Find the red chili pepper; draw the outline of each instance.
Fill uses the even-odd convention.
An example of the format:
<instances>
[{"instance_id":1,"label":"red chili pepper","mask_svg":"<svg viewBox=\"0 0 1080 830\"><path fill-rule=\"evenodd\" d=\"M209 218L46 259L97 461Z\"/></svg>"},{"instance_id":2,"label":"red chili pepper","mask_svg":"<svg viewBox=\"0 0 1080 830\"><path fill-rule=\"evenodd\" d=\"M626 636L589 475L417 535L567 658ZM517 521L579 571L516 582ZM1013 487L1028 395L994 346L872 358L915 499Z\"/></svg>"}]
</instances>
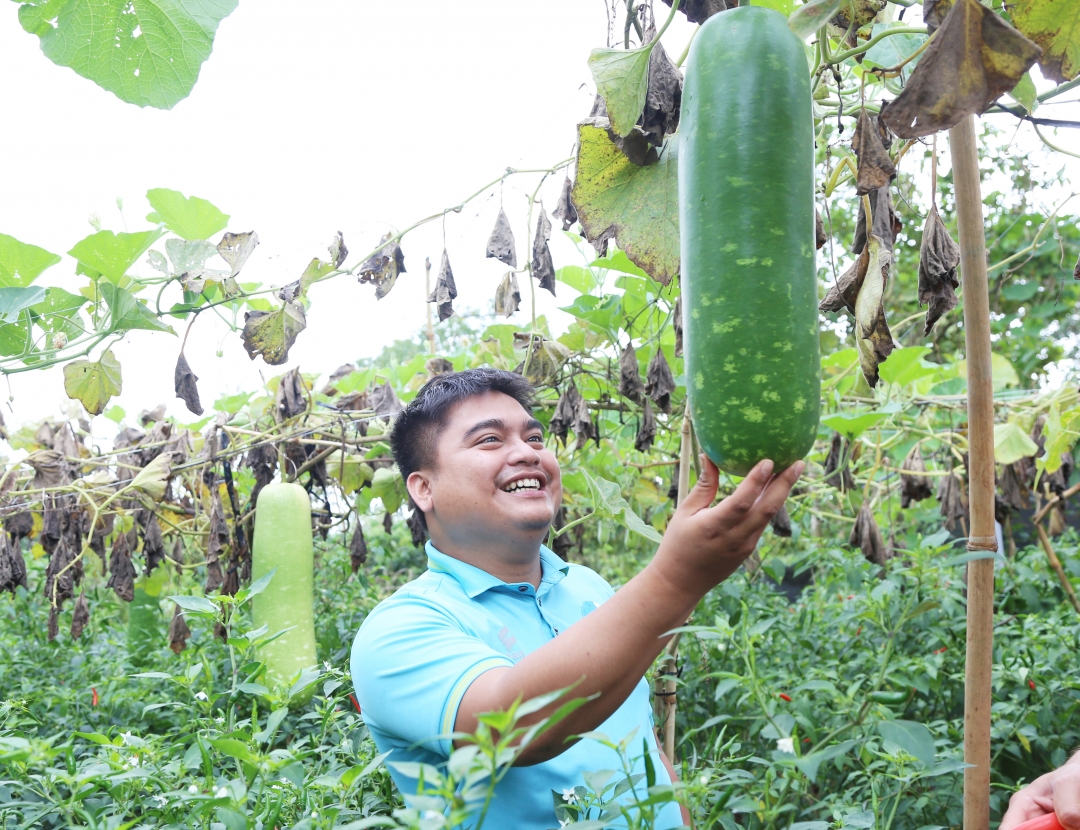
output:
<instances>
[{"instance_id":1,"label":"red chili pepper","mask_svg":"<svg viewBox=\"0 0 1080 830\"><path fill-rule=\"evenodd\" d=\"M359 703L355 695L350 693L349 697L355 708L358 714L361 713L361 708Z\"/></svg>"},{"instance_id":2,"label":"red chili pepper","mask_svg":"<svg viewBox=\"0 0 1080 830\"><path fill-rule=\"evenodd\" d=\"M779 693L779 697L784 700L788 702L792 702L792 698L788 695L784 693Z\"/></svg>"},{"instance_id":3,"label":"red chili pepper","mask_svg":"<svg viewBox=\"0 0 1080 830\"><path fill-rule=\"evenodd\" d=\"M99 700L99 696L96 688L92 687L92 707L97 707Z\"/></svg>"},{"instance_id":4,"label":"red chili pepper","mask_svg":"<svg viewBox=\"0 0 1080 830\"><path fill-rule=\"evenodd\" d=\"M1036 685L1034 681L1029 679L1028 683L1029 687L1033 690L1037 689L1036 688Z\"/></svg>"},{"instance_id":5,"label":"red chili pepper","mask_svg":"<svg viewBox=\"0 0 1080 830\"><path fill-rule=\"evenodd\" d=\"M940 654L944 653L947 649L947 647L943 646L943 647L933 652L935 654Z\"/></svg>"},{"instance_id":6,"label":"red chili pepper","mask_svg":"<svg viewBox=\"0 0 1080 830\"><path fill-rule=\"evenodd\" d=\"M857 636L861 635L862 627L861 625L860 625L857 630L856 635Z\"/></svg>"}]
</instances>

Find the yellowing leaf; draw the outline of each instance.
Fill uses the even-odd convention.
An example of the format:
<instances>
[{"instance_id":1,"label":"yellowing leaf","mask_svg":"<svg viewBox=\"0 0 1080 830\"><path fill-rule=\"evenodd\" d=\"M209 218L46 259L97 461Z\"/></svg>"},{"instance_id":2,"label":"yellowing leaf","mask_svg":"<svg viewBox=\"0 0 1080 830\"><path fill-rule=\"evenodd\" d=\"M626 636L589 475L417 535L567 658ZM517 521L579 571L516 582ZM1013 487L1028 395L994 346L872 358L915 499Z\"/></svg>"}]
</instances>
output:
<instances>
[{"instance_id":1,"label":"yellowing leaf","mask_svg":"<svg viewBox=\"0 0 1080 830\"><path fill-rule=\"evenodd\" d=\"M1011 464L1023 458L1032 456L1038 451L1038 447L1021 425L1015 421L1010 421L1006 423L995 425L994 434L994 446L995 462L1002 464Z\"/></svg>"},{"instance_id":2,"label":"yellowing leaf","mask_svg":"<svg viewBox=\"0 0 1080 830\"><path fill-rule=\"evenodd\" d=\"M577 174L572 194L581 225L588 239L596 245L613 237L631 261L664 286L679 272L680 252L678 212L677 136L668 137L660 151L658 161L643 168L631 162L609 137L607 119L591 119L579 125L579 145L577 159Z\"/></svg>"},{"instance_id":3,"label":"yellowing leaf","mask_svg":"<svg viewBox=\"0 0 1080 830\"><path fill-rule=\"evenodd\" d=\"M99 361L77 360L64 365L64 383L65 391L70 398L80 400L90 415L100 415L110 399L122 391L121 366L109 349L104 353Z\"/></svg>"},{"instance_id":4,"label":"yellowing leaf","mask_svg":"<svg viewBox=\"0 0 1080 830\"><path fill-rule=\"evenodd\" d=\"M265 362L270 365L280 365L288 361L288 352L294 343L298 334L306 328L306 319L303 307L296 303L286 302L282 307L272 312L250 311L245 313L245 324L241 336L246 350L252 360L258 355L262 356Z\"/></svg>"},{"instance_id":5,"label":"yellowing leaf","mask_svg":"<svg viewBox=\"0 0 1080 830\"><path fill-rule=\"evenodd\" d=\"M171 475L170 454L163 452L157 456L138 473L131 483L129 487L140 490L156 501L161 500L164 495L167 481Z\"/></svg>"},{"instance_id":6,"label":"yellowing leaf","mask_svg":"<svg viewBox=\"0 0 1080 830\"><path fill-rule=\"evenodd\" d=\"M1040 69L1047 78L1062 83L1080 75L1080 0L1014 0L1008 7L1016 27L1026 36L1042 47L1043 53L1039 60Z\"/></svg>"}]
</instances>

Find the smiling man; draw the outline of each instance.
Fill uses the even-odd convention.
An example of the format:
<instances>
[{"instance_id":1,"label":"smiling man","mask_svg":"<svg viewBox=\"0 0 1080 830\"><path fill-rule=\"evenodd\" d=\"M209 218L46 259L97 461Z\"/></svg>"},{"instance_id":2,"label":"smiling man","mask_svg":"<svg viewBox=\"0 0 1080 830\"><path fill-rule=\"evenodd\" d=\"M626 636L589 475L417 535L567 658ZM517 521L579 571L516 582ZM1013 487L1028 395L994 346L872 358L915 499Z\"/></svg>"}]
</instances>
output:
<instances>
[{"instance_id":1,"label":"smiling man","mask_svg":"<svg viewBox=\"0 0 1080 830\"><path fill-rule=\"evenodd\" d=\"M508 709L513 703L574 685L573 696L591 699L529 745L500 782L484 826L541 830L556 826L551 795L583 784L582 772L622 769L618 754L594 740L575 737L595 729L616 742L628 737L636 772L645 772L645 751L652 755L658 783L667 784L675 774L656 746L645 674L675 628L682 625L707 591L731 574L753 551L761 532L782 505L803 467L801 462L773 477L772 462L762 461L729 497L713 507L719 472L706 458L701 478L676 512L652 561L616 594L600 576L586 567L564 562L543 545L563 495L556 455L545 448L543 427L531 414L533 388L520 375L492 369L473 369L431 379L395 421L391 437L394 455L414 505L423 513L430 535L427 572L378 605L363 623L354 643L350 666L364 717L380 751L393 751L389 760L444 764L453 749L446 734L475 730L478 713ZM683 826L681 811L673 802L661 809L655 830ZM402 793L416 792L416 781L389 767ZM523 720L526 725L550 714L554 706ZM646 798L643 780L636 795Z\"/></svg>"}]
</instances>

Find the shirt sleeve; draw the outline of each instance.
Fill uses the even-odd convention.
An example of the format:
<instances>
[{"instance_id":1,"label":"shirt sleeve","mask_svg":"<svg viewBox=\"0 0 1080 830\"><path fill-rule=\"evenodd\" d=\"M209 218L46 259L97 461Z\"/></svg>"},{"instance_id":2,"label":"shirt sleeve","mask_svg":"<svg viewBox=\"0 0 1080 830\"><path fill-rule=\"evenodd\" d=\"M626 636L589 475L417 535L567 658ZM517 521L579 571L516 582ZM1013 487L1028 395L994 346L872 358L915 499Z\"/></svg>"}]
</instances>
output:
<instances>
[{"instance_id":1,"label":"shirt sleeve","mask_svg":"<svg viewBox=\"0 0 1080 830\"><path fill-rule=\"evenodd\" d=\"M481 639L465 631L448 610L421 597L396 595L370 614L361 627L354 641L351 657L351 672L364 720L398 739L400 746L421 745L448 759L452 750L451 741L444 736L453 731L459 706L466 691L475 679L490 669L514 666L509 657L496 651Z\"/></svg>"}]
</instances>

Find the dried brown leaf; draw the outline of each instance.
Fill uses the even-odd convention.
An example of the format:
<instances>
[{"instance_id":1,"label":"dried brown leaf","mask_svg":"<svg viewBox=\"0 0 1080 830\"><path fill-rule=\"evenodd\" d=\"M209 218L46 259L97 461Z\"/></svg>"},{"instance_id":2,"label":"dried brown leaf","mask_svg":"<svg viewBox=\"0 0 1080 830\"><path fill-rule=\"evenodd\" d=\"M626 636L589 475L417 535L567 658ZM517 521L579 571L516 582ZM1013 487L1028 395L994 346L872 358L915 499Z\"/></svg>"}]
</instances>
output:
<instances>
[{"instance_id":1,"label":"dried brown leaf","mask_svg":"<svg viewBox=\"0 0 1080 830\"><path fill-rule=\"evenodd\" d=\"M942 478L937 491L937 498L940 503L940 513L943 518L945 527L951 531L955 530L958 520L967 520L967 497L962 477L957 472L950 472L950 474Z\"/></svg>"},{"instance_id":2,"label":"dried brown leaf","mask_svg":"<svg viewBox=\"0 0 1080 830\"><path fill-rule=\"evenodd\" d=\"M402 250L396 241L391 241L392 233L388 233L379 240L382 247L360 265L358 279L360 283L373 283L376 287L375 297L380 300L391 291L399 275L406 272Z\"/></svg>"},{"instance_id":3,"label":"dried brown leaf","mask_svg":"<svg viewBox=\"0 0 1080 830\"><path fill-rule=\"evenodd\" d=\"M364 537L362 525L358 515L357 517L356 528L350 543L350 555L352 571L355 573L365 564L368 554L368 549L366 541Z\"/></svg>"},{"instance_id":4,"label":"dried brown leaf","mask_svg":"<svg viewBox=\"0 0 1080 830\"><path fill-rule=\"evenodd\" d=\"M344 243L342 231L338 231L335 235L331 243L328 247L328 251L330 256L330 262L335 269L340 269L348 255L348 249Z\"/></svg>"},{"instance_id":5,"label":"dried brown leaf","mask_svg":"<svg viewBox=\"0 0 1080 830\"><path fill-rule=\"evenodd\" d=\"M410 531L413 544L415 548L419 549L423 547L427 539L427 528L423 512L417 508L413 508L407 520L407 525Z\"/></svg>"},{"instance_id":6,"label":"dried brown leaf","mask_svg":"<svg viewBox=\"0 0 1080 830\"><path fill-rule=\"evenodd\" d=\"M682 73L666 53L662 44L658 43L652 49L649 60L646 98L643 111L638 120L638 124L650 142L656 146L662 146L665 136L675 132L679 124L683 83ZM646 31L646 39L650 42L655 39L655 28L650 26L650 31Z\"/></svg>"},{"instance_id":7,"label":"dried brown leaf","mask_svg":"<svg viewBox=\"0 0 1080 830\"><path fill-rule=\"evenodd\" d=\"M846 442L840 432L834 432L824 467L823 479L828 483L842 492L855 490L855 481L850 468L850 460L844 463L846 452ZM841 472L841 463L845 464Z\"/></svg>"},{"instance_id":8,"label":"dried brown leaf","mask_svg":"<svg viewBox=\"0 0 1080 830\"><path fill-rule=\"evenodd\" d=\"M655 436L657 428L650 401L646 399L643 405L641 422L635 440L635 449L643 453L647 452L651 449Z\"/></svg>"},{"instance_id":9,"label":"dried brown leaf","mask_svg":"<svg viewBox=\"0 0 1080 830\"><path fill-rule=\"evenodd\" d=\"M54 450L39 450L26 457L25 462L35 470L35 475L30 485L30 489L38 489L58 487L70 482L70 474L62 454Z\"/></svg>"},{"instance_id":10,"label":"dried brown leaf","mask_svg":"<svg viewBox=\"0 0 1080 830\"><path fill-rule=\"evenodd\" d=\"M143 532L143 551L145 562L145 574L150 575L166 558L164 543L160 524L156 515L151 513L148 517Z\"/></svg>"},{"instance_id":11,"label":"dried brown leaf","mask_svg":"<svg viewBox=\"0 0 1080 830\"><path fill-rule=\"evenodd\" d=\"M81 591L73 609L73 614L70 632L72 638L76 640L80 638L85 628L89 621L90 615L88 601L86 597L85 590Z\"/></svg>"},{"instance_id":12,"label":"dried brown leaf","mask_svg":"<svg viewBox=\"0 0 1080 830\"><path fill-rule=\"evenodd\" d=\"M820 250L826 243L828 239L820 212L815 209L815 246L816 250Z\"/></svg>"},{"instance_id":13,"label":"dried brown leaf","mask_svg":"<svg viewBox=\"0 0 1080 830\"><path fill-rule=\"evenodd\" d=\"M856 261L848 270L838 277L819 304L819 311L826 313L838 312L845 310L854 315L856 299L865 279L867 269L869 265L869 248L865 247Z\"/></svg>"},{"instance_id":14,"label":"dried brown leaf","mask_svg":"<svg viewBox=\"0 0 1080 830\"><path fill-rule=\"evenodd\" d=\"M391 512L387 511L384 515L383 520L383 526L386 533L389 534L392 532L393 522L393 516Z\"/></svg>"},{"instance_id":15,"label":"dried brown leaf","mask_svg":"<svg viewBox=\"0 0 1080 830\"><path fill-rule=\"evenodd\" d=\"M176 396L184 401L189 411L196 415L201 415L203 411L197 386L198 377L194 374L183 352L181 352L178 358L174 372L174 387Z\"/></svg>"},{"instance_id":16,"label":"dried brown leaf","mask_svg":"<svg viewBox=\"0 0 1080 830\"><path fill-rule=\"evenodd\" d=\"M582 446L590 439L595 439L596 434L594 425L590 417L587 404L580 394L575 383L571 380L558 402L555 412L549 425L549 431L565 444L568 432L573 431L578 440L578 445Z\"/></svg>"},{"instance_id":17,"label":"dried brown leaf","mask_svg":"<svg viewBox=\"0 0 1080 830\"><path fill-rule=\"evenodd\" d=\"M174 605L174 613L169 626L168 633L169 645L171 649L175 654L179 654L186 649L186 644L191 635L191 632L187 624L182 610L179 605Z\"/></svg>"},{"instance_id":18,"label":"dried brown leaf","mask_svg":"<svg viewBox=\"0 0 1080 830\"><path fill-rule=\"evenodd\" d=\"M792 528L790 516L784 503L771 521L771 526L774 533L778 536L789 539L792 535Z\"/></svg>"},{"instance_id":19,"label":"dried brown leaf","mask_svg":"<svg viewBox=\"0 0 1080 830\"><path fill-rule=\"evenodd\" d=\"M1013 89L1042 53L1041 48L992 11L975 0L956 0L908 80L902 94L882 109L881 118L900 138L916 138L953 127L969 115L984 113L997 98Z\"/></svg>"},{"instance_id":20,"label":"dried brown leaf","mask_svg":"<svg viewBox=\"0 0 1080 830\"><path fill-rule=\"evenodd\" d=\"M896 238L902 228L902 224L896 211L889 187L882 187L869 193L873 223L872 234L878 236L890 251L894 248ZM854 253L861 253L865 248L867 241L864 205L860 199L854 242L850 250Z\"/></svg>"},{"instance_id":21,"label":"dried brown leaf","mask_svg":"<svg viewBox=\"0 0 1080 830\"><path fill-rule=\"evenodd\" d=\"M245 324L241 333L242 341L250 359L254 360L260 354L268 365L280 365L287 362L289 349L293 346L299 333L305 329L307 324L303 305L287 301L282 307L272 312L250 311L245 312Z\"/></svg>"},{"instance_id":22,"label":"dried brown leaf","mask_svg":"<svg viewBox=\"0 0 1080 830\"><path fill-rule=\"evenodd\" d=\"M494 227L487 242L485 257L490 258L495 258L513 268L517 268L516 247L515 238L510 223L504 211L501 207Z\"/></svg>"},{"instance_id":23,"label":"dried brown leaf","mask_svg":"<svg viewBox=\"0 0 1080 830\"><path fill-rule=\"evenodd\" d=\"M218 253L231 267L230 279L236 277L259 242L257 232L252 231L238 234L226 232L218 244L216 249Z\"/></svg>"},{"instance_id":24,"label":"dried brown leaf","mask_svg":"<svg viewBox=\"0 0 1080 830\"><path fill-rule=\"evenodd\" d=\"M920 448L917 443L905 458L901 466L901 508L907 508L914 502L920 501L932 497L934 493L930 477L919 473L926 473L926 467Z\"/></svg>"},{"instance_id":25,"label":"dried brown leaf","mask_svg":"<svg viewBox=\"0 0 1080 830\"><path fill-rule=\"evenodd\" d=\"M896 168L883 143L877 120L869 115L866 110L861 109L852 140L852 148L858 159L856 193L861 196L888 185L896 175Z\"/></svg>"},{"instance_id":26,"label":"dried brown leaf","mask_svg":"<svg viewBox=\"0 0 1080 830\"><path fill-rule=\"evenodd\" d=\"M683 353L683 326L682 299L680 294L676 301L672 316L672 324L674 329L675 339L674 353L675 357L680 357Z\"/></svg>"},{"instance_id":27,"label":"dried brown leaf","mask_svg":"<svg viewBox=\"0 0 1080 830\"><path fill-rule=\"evenodd\" d=\"M868 502L864 502L858 513L849 539L849 543L860 548L865 558L872 563L881 566L885 565L889 557L889 553L884 543L881 533Z\"/></svg>"},{"instance_id":28,"label":"dried brown leaf","mask_svg":"<svg viewBox=\"0 0 1080 830\"><path fill-rule=\"evenodd\" d=\"M130 549L126 533L118 533L114 541L109 563L109 569L110 573L107 586L113 588L118 597L127 602L131 602L134 597L134 582L136 571L130 557Z\"/></svg>"},{"instance_id":29,"label":"dried brown leaf","mask_svg":"<svg viewBox=\"0 0 1080 830\"><path fill-rule=\"evenodd\" d=\"M280 377L275 397L275 419L280 423L297 416L306 411L308 407L307 387L298 367Z\"/></svg>"},{"instance_id":30,"label":"dried brown leaf","mask_svg":"<svg viewBox=\"0 0 1080 830\"><path fill-rule=\"evenodd\" d=\"M540 288L548 290L555 296L555 272L552 258L549 247L549 241L551 233L551 224L541 203L536 231L532 246L531 271L532 277L538 280Z\"/></svg>"},{"instance_id":31,"label":"dried brown leaf","mask_svg":"<svg viewBox=\"0 0 1080 830\"><path fill-rule=\"evenodd\" d=\"M425 362L425 369L429 377L433 377L438 375L447 374L454 372L454 364L449 360L442 357L432 357Z\"/></svg>"},{"instance_id":32,"label":"dried brown leaf","mask_svg":"<svg viewBox=\"0 0 1080 830\"><path fill-rule=\"evenodd\" d=\"M369 405L378 416L386 418L394 415L404 408L388 381L380 386L373 387L369 395Z\"/></svg>"},{"instance_id":33,"label":"dried brown leaf","mask_svg":"<svg viewBox=\"0 0 1080 830\"><path fill-rule=\"evenodd\" d=\"M518 310L521 300L521 295L515 271L509 271L504 276L496 292L494 301L495 313L508 318Z\"/></svg>"},{"instance_id":34,"label":"dried brown leaf","mask_svg":"<svg viewBox=\"0 0 1080 830\"><path fill-rule=\"evenodd\" d=\"M573 183L568 174L564 180L556 205L552 212L552 218L562 222L562 231L568 231L578 220L577 211L573 204L571 196Z\"/></svg>"},{"instance_id":35,"label":"dried brown leaf","mask_svg":"<svg viewBox=\"0 0 1080 830\"><path fill-rule=\"evenodd\" d=\"M959 304L954 290L960 286L956 271L960 261L960 249L950 236L938 212L936 205L932 205L924 226L920 252L918 298L920 305L928 304L924 331L924 335L928 335L939 318Z\"/></svg>"},{"instance_id":36,"label":"dried brown leaf","mask_svg":"<svg viewBox=\"0 0 1080 830\"><path fill-rule=\"evenodd\" d=\"M946 16L953 6L956 0L923 0L922 5L923 20L927 27L928 34L933 34L941 25Z\"/></svg>"},{"instance_id":37,"label":"dried brown leaf","mask_svg":"<svg viewBox=\"0 0 1080 830\"><path fill-rule=\"evenodd\" d=\"M855 335L863 374L871 389L878 383L878 368L896 347L886 320L883 305L883 298L891 266L891 252L873 235L868 244L869 255L866 276L859 290L855 305Z\"/></svg>"},{"instance_id":38,"label":"dried brown leaf","mask_svg":"<svg viewBox=\"0 0 1080 830\"><path fill-rule=\"evenodd\" d=\"M632 341L628 341L626 347L622 350L619 360L620 375L618 391L620 395L640 405L644 399L644 387L641 377L635 350Z\"/></svg>"},{"instance_id":39,"label":"dried brown leaf","mask_svg":"<svg viewBox=\"0 0 1080 830\"><path fill-rule=\"evenodd\" d=\"M436 286L426 300L430 303L436 303L440 322L444 321L454 314L453 301L457 296L456 285L445 247L442 256Z\"/></svg>"},{"instance_id":40,"label":"dried brown leaf","mask_svg":"<svg viewBox=\"0 0 1080 830\"><path fill-rule=\"evenodd\" d=\"M679 4L679 11L685 14L689 22L701 24L710 17L715 14L737 6L737 0L687 0ZM672 0L663 0L668 6L672 6Z\"/></svg>"},{"instance_id":41,"label":"dried brown leaf","mask_svg":"<svg viewBox=\"0 0 1080 830\"><path fill-rule=\"evenodd\" d=\"M657 406L663 413L670 414L670 395L676 388L672 372L662 349L658 347L648 366L646 373L645 393Z\"/></svg>"}]
</instances>

